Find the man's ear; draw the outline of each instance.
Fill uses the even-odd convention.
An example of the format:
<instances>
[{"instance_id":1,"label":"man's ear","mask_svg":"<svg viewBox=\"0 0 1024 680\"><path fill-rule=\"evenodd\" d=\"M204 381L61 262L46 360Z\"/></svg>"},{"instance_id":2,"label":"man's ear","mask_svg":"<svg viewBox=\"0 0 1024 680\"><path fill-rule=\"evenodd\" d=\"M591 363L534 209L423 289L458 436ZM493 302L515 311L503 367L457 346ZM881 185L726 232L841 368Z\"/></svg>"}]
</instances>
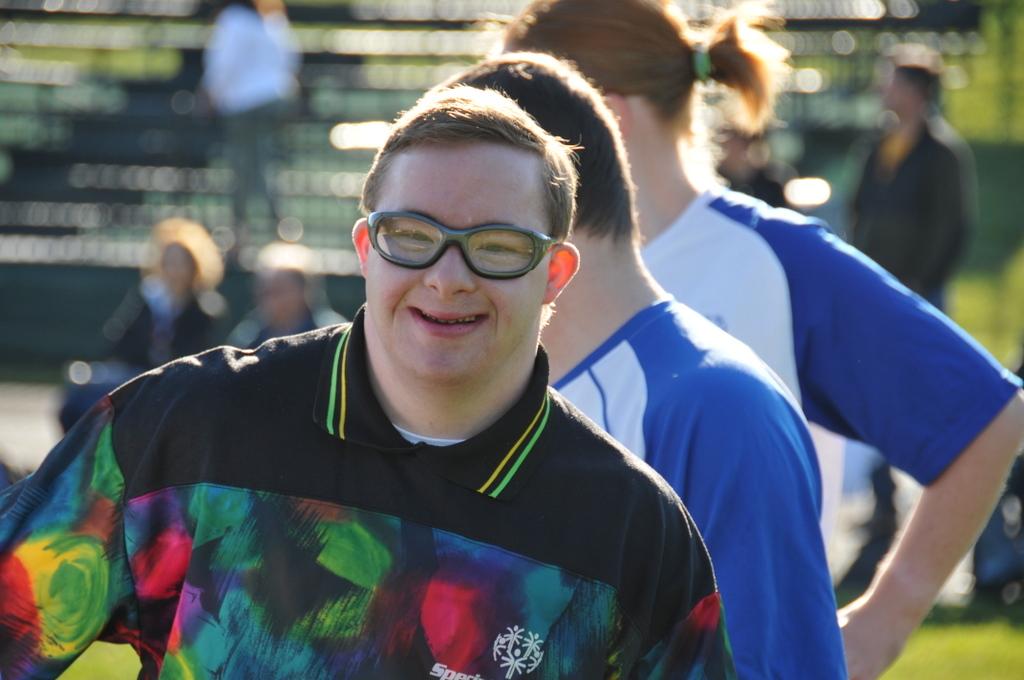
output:
<instances>
[{"instance_id":1,"label":"man's ear","mask_svg":"<svg viewBox=\"0 0 1024 680\"><path fill-rule=\"evenodd\" d=\"M603 97L604 102L611 111L618 125L620 133L624 138L631 131L632 125L632 113L627 99L622 95L614 93L606 93Z\"/></svg>"},{"instance_id":2,"label":"man's ear","mask_svg":"<svg viewBox=\"0 0 1024 680\"><path fill-rule=\"evenodd\" d=\"M549 304L553 302L578 271L580 263L580 254L576 246L570 243L559 243L551 249L547 266L547 285L544 298L544 304Z\"/></svg>"},{"instance_id":3,"label":"man's ear","mask_svg":"<svg viewBox=\"0 0 1024 680\"><path fill-rule=\"evenodd\" d=\"M367 260L371 246L369 238L368 223L366 218L360 218L355 224L352 231L352 239L357 256L358 256L361 272L365 279L366 273L366 266Z\"/></svg>"}]
</instances>

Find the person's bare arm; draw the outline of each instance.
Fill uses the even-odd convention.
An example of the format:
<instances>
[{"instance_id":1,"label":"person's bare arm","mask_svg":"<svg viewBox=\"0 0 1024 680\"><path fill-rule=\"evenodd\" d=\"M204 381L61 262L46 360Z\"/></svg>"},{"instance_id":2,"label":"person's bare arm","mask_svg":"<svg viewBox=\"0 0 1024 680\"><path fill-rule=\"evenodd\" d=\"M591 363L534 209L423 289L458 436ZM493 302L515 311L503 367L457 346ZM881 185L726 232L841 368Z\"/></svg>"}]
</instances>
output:
<instances>
[{"instance_id":1,"label":"person's bare arm","mask_svg":"<svg viewBox=\"0 0 1024 680\"><path fill-rule=\"evenodd\" d=\"M866 593L839 612L851 680L875 679L898 657L911 633L918 627L929 611L942 585L977 538L999 497L1012 462L1024 442L1024 393L1018 391L999 414L938 478L925 489L898 543L880 567Z\"/></svg>"}]
</instances>

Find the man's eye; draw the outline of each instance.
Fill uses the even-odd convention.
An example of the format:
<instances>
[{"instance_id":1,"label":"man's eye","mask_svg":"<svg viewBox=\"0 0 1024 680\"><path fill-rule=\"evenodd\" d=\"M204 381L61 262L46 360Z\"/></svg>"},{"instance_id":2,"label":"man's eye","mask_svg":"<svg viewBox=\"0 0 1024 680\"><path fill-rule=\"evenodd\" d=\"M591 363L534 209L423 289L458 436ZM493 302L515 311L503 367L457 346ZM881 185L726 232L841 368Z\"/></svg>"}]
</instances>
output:
<instances>
[{"instance_id":1,"label":"man's eye","mask_svg":"<svg viewBox=\"0 0 1024 680\"><path fill-rule=\"evenodd\" d=\"M420 231L406 230L395 230L390 233L391 237L408 241L432 242L433 240L426 234Z\"/></svg>"},{"instance_id":2,"label":"man's eye","mask_svg":"<svg viewBox=\"0 0 1024 680\"><path fill-rule=\"evenodd\" d=\"M501 254L506 253L516 253L521 252L521 249L509 245L498 243L490 243L482 246L479 250L489 253Z\"/></svg>"}]
</instances>

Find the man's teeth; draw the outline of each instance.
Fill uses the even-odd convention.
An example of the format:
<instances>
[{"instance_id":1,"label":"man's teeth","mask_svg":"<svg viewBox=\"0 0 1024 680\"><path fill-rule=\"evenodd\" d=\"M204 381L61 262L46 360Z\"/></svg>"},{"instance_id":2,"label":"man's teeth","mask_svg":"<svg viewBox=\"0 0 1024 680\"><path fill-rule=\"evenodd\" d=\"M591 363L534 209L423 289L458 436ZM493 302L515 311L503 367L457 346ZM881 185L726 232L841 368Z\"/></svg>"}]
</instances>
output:
<instances>
[{"instance_id":1,"label":"man's teeth","mask_svg":"<svg viewBox=\"0 0 1024 680\"><path fill-rule=\"evenodd\" d=\"M448 324L470 323L476 320L476 315L469 316L452 319L441 319L424 312L423 315L430 320L437 323Z\"/></svg>"}]
</instances>

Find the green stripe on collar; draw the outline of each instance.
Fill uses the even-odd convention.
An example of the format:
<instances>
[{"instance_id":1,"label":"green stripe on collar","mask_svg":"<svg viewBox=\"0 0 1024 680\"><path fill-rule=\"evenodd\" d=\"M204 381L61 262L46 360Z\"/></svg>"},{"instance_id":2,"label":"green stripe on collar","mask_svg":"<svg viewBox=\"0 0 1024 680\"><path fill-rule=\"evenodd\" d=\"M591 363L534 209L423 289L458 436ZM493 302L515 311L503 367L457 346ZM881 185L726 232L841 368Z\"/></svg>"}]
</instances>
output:
<instances>
[{"instance_id":1,"label":"green stripe on collar","mask_svg":"<svg viewBox=\"0 0 1024 680\"><path fill-rule=\"evenodd\" d=\"M335 352L332 371L329 401L325 420L327 429L332 436L336 434L334 424L334 415L338 392L339 359L342 359L341 371L344 371L344 362L342 355L343 347L347 349L347 342L350 330L346 329L340 337ZM341 412L338 417L340 437L344 439L343 428L344 423L343 418L346 405L345 384L344 374L342 376Z\"/></svg>"},{"instance_id":2,"label":"green stripe on collar","mask_svg":"<svg viewBox=\"0 0 1024 680\"><path fill-rule=\"evenodd\" d=\"M518 456L498 485L489 491L485 491L490 482L480 489L480 493L485 493L492 498L497 498L515 476L520 467L534 447L540 435L546 427L550 410L550 396L546 394L540 415L542 415L538 424L536 420L531 425L536 424L529 441L521 450ZM500 472L501 465L495 472Z\"/></svg>"}]
</instances>

